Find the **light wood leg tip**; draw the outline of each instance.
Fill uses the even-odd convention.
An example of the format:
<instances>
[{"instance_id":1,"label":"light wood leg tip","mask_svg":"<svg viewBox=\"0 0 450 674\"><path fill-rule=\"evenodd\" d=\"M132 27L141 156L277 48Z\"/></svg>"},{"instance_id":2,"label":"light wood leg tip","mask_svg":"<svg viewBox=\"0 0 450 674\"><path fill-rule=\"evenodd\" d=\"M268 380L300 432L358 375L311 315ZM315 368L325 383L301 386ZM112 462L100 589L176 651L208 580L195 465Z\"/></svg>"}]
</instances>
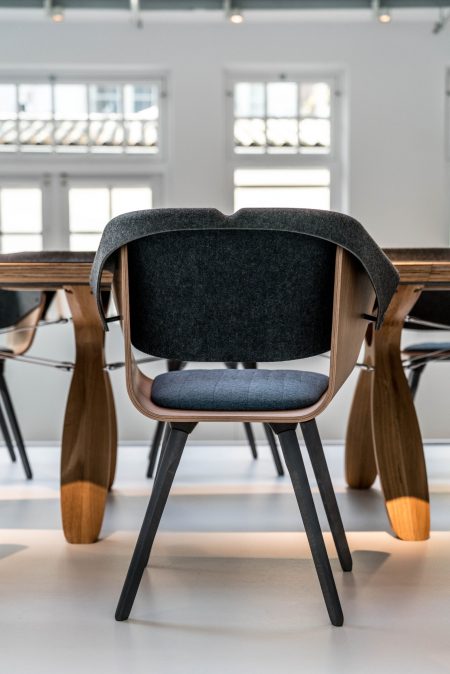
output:
<instances>
[{"instance_id":1,"label":"light wood leg tip","mask_svg":"<svg viewBox=\"0 0 450 674\"><path fill-rule=\"evenodd\" d=\"M67 541L73 544L87 544L94 543L98 538L102 523L107 494L107 489L91 482L77 481L61 486L61 504L64 534Z\"/></svg>"},{"instance_id":2,"label":"light wood leg tip","mask_svg":"<svg viewBox=\"0 0 450 674\"><path fill-rule=\"evenodd\" d=\"M392 527L397 536L402 540L409 541L419 541L428 540L430 533L430 512L429 501L415 497L400 497L386 501L386 507Z\"/></svg>"}]
</instances>

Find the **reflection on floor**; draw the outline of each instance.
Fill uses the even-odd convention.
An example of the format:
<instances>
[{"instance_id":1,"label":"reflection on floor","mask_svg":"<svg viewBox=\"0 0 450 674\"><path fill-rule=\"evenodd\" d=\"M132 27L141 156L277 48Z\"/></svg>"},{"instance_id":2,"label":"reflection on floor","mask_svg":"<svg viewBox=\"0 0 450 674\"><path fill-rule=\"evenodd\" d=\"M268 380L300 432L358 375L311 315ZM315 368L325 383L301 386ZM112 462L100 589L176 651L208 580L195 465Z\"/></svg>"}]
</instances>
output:
<instances>
[{"instance_id":1,"label":"reflection on floor","mask_svg":"<svg viewBox=\"0 0 450 674\"><path fill-rule=\"evenodd\" d=\"M59 453L56 448L30 448L35 477L33 484L25 484L19 467L9 465L6 451L0 450L0 672L20 674L125 673L179 674L354 673L449 673L450 665L450 446L428 446L427 458L432 494L432 537L425 543L402 543L390 535L379 489L355 493L346 491L342 473L342 447L328 446L326 451L354 559L354 573L341 573L329 533L326 538L345 615L345 626L338 630L329 624L288 479L276 479L267 448L262 447L260 461L253 462L244 447L189 446L155 544L152 564L145 576L129 623L114 623L113 614L151 486L145 478L145 447L121 447L117 480L110 500L101 542L91 546L69 546L61 535L57 481Z\"/></svg>"}]
</instances>

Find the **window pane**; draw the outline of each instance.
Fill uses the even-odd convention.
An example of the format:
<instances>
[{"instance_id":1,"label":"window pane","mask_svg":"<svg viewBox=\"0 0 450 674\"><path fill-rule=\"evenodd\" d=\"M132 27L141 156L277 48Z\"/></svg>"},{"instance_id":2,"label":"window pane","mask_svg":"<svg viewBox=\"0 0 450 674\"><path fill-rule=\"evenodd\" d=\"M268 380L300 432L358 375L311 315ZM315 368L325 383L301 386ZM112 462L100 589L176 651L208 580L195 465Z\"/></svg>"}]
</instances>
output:
<instances>
[{"instance_id":1,"label":"window pane","mask_svg":"<svg viewBox=\"0 0 450 674\"><path fill-rule=\"evenodd\" d=\"M59 122L55 122L54 133L54 140L57 145L65 146L64 149L68 149L70 147L87 146L88 142L88 129L87 122L77 121L63 121Z\"/></svg>"},{"instance_id":2,"label":"window pane","mask_svg":"<svg viewBox=\"0 0 450 674\"><path fill-rule=\"evenodd\" d=\"M300 111L301 117L315 117L330 118L330 86L326 83L318 83L306 83L301 85L300 94L301 102Z\"/></svg>"},{"instance_id":3,"label":"window pane","mask_svg":"<svg viewBox=\"0 0 450 674\"><path fill-rule=\"evenodd\" d=\"M284 151L298 147L298 136L297 132L298 124L297 120L283 119L271 119L267 121L267 143L273 150Z\"/></svg>"},{"instance_id":4,"label":"window pane","mask_svg":"<svg viewBox=\"0 0 450 674\"><path fill-rule=\"evenodd\" d=\"M299 125L299 135L302 152L313 153L325 153L329 152L330 146L330 121L322 119L303 119Z\"/></svg>"},{"instance_id":5,"label":"window pane","mask_svg":"<svg viewBox=\"0 0 450 674\"><path fill-rule=\"evenodd\" d=\"M235 85L234 92L234 111L235 117L265 117L265 87L264 83L248 83L242 82Z\"/></svg>"},{"instance_id":6,"label":"window pane","mask_svg":"<svg viewBox=\"0 0 450 674\"><path fill-rule=\"evenodd\" d=\"M326 210L330 208L330 197L328 188L305 188L301 187L295 188L269 188L236 188L234 192L235 210L242 208L253 207L283 207L324 209Z\"/></svg>"},{"instance_id":7,"label":"window pane","mask_svg":"<svg viewBox=\"0 0 450 674\"><path fill-rule=\"evenodd\" d=\"M42 236L38 235L30 235L24 234L22 235L3 235L0 237L2 253L7 253L27 251L37 251L42 250Z\"/></svg>"},{"instance_id":8,"label":"window pane","mask_svg":"<svg viewBox=\"0 0 450 674\"><path fill-rule=\"evenodd\" d=\"M296 83L290 82L272 82L267 85L267 117L298 117L298 88Z\"/></svg>"},{"instance_id":9,"label":"window pane","mask_svg":"<svg viewBox=\"0 0 450 674\"><path fill-rule=\"evenodd\" d=\"M13 233L26 232L33 233L42 231L42 196L40 188L3 188L0 193L0 207L1 205L0 219L2 232Z\"/></svg>"},{"instance_id":10,"label":"window pane","mask_svg":"<svg viewBox=\"0 0 450 674\"><path fill-rule=\"evenodd\" d=\"M17 117L17 112L16 89L15 85L11 84L4 84L0 86L0 119L13 119Z\"/></svg>"},{"instance_id":11,"label":"window pane","mask_svg":"<svg viewBox=\"0 0 450 674\"><path fill-rule=\"evenodd\" d=\"M158 87L155 85L125 85L124 90L124 111L126 119L132 119L157 120L159 115L158 98Z\"/></svg>"},{"instance_id":12,"label":"window pane","mask_svg":"<svg viewBox=\"0 0 450 674\"><path fill-rule=\"evenodd\" d=\"M126 188L123 187L119 188L112 188L111 193L111 217L114 217L120 214L132 211L152 208L152 193L150 188L146 187Z\"/></svg>"},{"instance_id":13,"label":"window pane","mask_svg":"<svg viewBox=\"0 0 450 674\"><path fill-rule=\"evenodd\" d=\"M51 95L51 86L48 84L22 84L18 86L19 109L19 114L22 119L50 119L52 114Z\"/></svg>"},{"instance_id":14,"label":"window pane","mask_svg":"<svg viewBox=\"0 0 450 674\"><path fill-rule=\"evenodd\" d=\"M239 151L239 148L245 148L247 151L252 150L261 151L261 148L264 148L266 144L265 121L260 119L241 119L235 121L234 130L236 151Z\"/></svg>"},{"instance_id":15,"label":"window pane","mask_svg":"<svg viewBox=\"0 0 450 674\"><path fill-rule=\"evenodd\" d=\"M91 117L95 118L116 116L122 113L121 96L121 87L118 85L90 85L90 109Z\"/></svg>"},{"instance_id":16,"label":"window pane","mask_svg":"<svg viewBox=\"0 0 450 674\"><path fill-rule=\"evenodd\" d=\"M73 251L96 251L100 242L101 234L100 233L96 234L70 234L70 249Z\"/></svg>"},{"instance_id":17,"label":"window pane","mask_svg":"<svg viewBox=\"0 0 450 674\"><path fill-rule=\"evenodd\" d=\"M83 120L87 118L87 86L80 84L56 84L54 88L55 104L55 118L63 120Z\"/></svg>"},{"instance_id":18,"label":"window pane","mask_svg":"<svg viewBox=\"0 0 450 674\"><path fill-rule=\"evenodd\" d=\"M53 141L52 132L53 134L53 126L52 122L41 120L35 120L33 121L21 121L19 124L19 139L21 144L33 146L38 150L40 149L49 150L47 146L51 146Z\"/></svg>"},{"instance_id":19,"label":"window pane","mask_svg":"<svg viewBox=\"0 0 450 674\"><path fill-rule=\"evenodd\" d=\"M235 186L260 187L269 186L329 186L330 182L330 173L328 169L237 169L234 173L234 182Z\"/></svg>"},{"instance_id":20,"label":"window pane","mask_svg":"<svg viewBox=\"0 0 450 674\"><path fill-rule=\"evenodd\" d=\"M125 127L127 139L127 145L134 147L144 147L157 149L158 141L158 128L156 122L149 122L134 121L130 122L126 122Z\"/></svg>"},{"instance_id":21,"label":"window pane","mask_svg":"<svg viewBox=\"0 0 450 674\"><path fill-rule=\"evenodd\" d=\"M90 139L92 144L96 146L111 147L120 147L124 142L124 129L122 123L114 120L108 120L106 121L101 121L91 122L90 127Z\"/></svg>"},{"instance_id":22,"label":"window pane","mask_svg":"<svg viewBox=\"0 0 450 674\"><path fill-rule=\"evenodd\" d=\"M16 121L14 120L6 121L0 121L0 150L9 150L14 149L14 146L17 142L18 137Z\"/></svg>"},{"instance_id":23,"label":"window pane","mask_svg":"<svg viewBox=\"0 0 450 674\"><path fill-rule=\"evenodd\" d=\"M330 175L328 169L237 169L234 176L235 186L234 194L235 210L246 207L287 207L329 209L330 205L330 191L329 187Z\"/></svg>"},{"instance_id":24,"label":"window pane","mask_svg":"<svg viewBox=\"0 0 450 674\"><path fill-rule=\"evenodd\" d=\"M69 219L71 232L101 232L110 219L109 191L107 187L102 188L71 188L69 191Z\"/></svg>"}]
</instances>

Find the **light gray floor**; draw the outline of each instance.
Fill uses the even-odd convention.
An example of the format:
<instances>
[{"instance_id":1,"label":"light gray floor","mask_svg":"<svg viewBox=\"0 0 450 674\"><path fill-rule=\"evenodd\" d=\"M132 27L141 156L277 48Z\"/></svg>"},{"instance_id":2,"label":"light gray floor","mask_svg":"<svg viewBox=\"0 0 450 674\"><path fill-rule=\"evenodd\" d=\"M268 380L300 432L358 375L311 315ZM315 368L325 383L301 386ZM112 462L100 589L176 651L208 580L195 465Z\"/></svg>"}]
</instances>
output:
<instances>
[{"instance_id":1,"label":"light gray floor","mask_svg":"<svg viewBox=\"0 0 450 674\"><path fill-rule=\"evenodd\" d=\"M26 484L19 465L11 466L5 449L0 446L0 674L123 673L182 674L351 673L449 673L450 665L450 446L427 446L427 459L432 495L432 537L425 543L403 543L390 534L379 489L356 493L346 491L342 471L343 447L325 447L354 559L353 574L341 573L329 533L325 535L346 620L344 628L330 627L288 479L276 479L267 447L261 447L259 462L252 461L247 447L188 446L155 544L152 565L146 573L129 623L114 623L113 614L152 484L144 478L146 459L145 447L121 447L116 487L110 497L101 542L90 546L69 546L61 535L58 494L59 449L32 447L29 451L36 479Z\"/></svg>"}]
</instances>

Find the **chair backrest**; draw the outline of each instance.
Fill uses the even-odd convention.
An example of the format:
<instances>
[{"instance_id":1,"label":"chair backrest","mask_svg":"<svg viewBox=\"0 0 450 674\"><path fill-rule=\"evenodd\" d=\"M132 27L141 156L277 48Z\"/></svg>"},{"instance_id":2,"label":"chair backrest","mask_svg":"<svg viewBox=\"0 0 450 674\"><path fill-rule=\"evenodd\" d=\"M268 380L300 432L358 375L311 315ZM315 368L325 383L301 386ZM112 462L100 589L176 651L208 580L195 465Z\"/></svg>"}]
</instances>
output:
<instances>
[{"instance_id":1,"label":"chair backrest","mask_svg":"<svg viewBox=\"0 0 450 674\"><path fill-rule=\"evenodd\" d=\"M153 235L128 244L128 264L131 334L131 343L142 352L166 358L194 361L278 361L310 357L330 350L332 321L336 245L314 237L284 231L215 229L198 231L176 231Z\"/></svg>"},{"instance_id":2,"label":"chair backrest","mask_svg":"<svg viewBox=\"0 0 450 674\"><path fill-rule=\"evenodd\" d=\"M420 295L416 303L410 313L411 317L425 321L450 326L450 291L442 290L426 291L425 289ZM405 329L424 330L429 330L433 328L416 324L405 322Z\"/></svg>"},{"instance_id":3,"label":"chair backrest","mask_svg":"<svg viewBox=\"0 0 450 674\"><path fill-rule=\"evenodd\" d=\"M0 329L2 329L15 326L30 313L40 306L42 299L42 293L38 291L18 291L0 290Z\"/></svg>"}]
</instances>

